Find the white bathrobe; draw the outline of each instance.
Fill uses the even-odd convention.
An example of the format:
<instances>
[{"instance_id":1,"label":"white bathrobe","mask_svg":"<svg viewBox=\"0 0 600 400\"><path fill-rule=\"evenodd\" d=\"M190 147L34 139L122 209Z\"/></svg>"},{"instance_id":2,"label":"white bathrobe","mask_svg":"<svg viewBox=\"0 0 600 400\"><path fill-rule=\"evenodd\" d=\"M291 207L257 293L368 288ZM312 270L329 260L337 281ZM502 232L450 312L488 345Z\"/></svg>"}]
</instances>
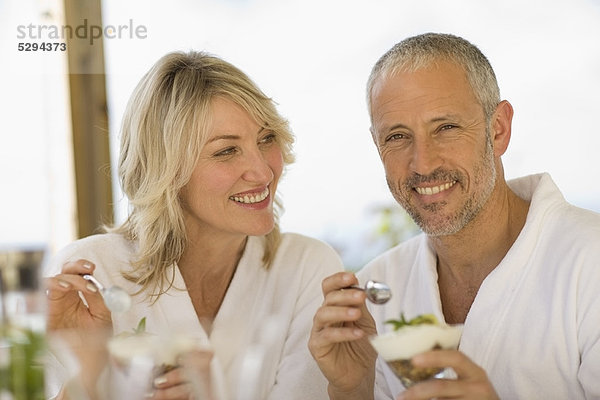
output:
<instances>
[{"instance_id":1,"label":"white bathrobe","mask_svg":"<svg viewBox=\"0 0 600 400\"><path fill-rule=\"evenodd\" d=\"M262 267L263 238L249 237L245 250L215 320L209 337L198 320L192 303L186 291L174 289L186 287L178 269L174 268L174 287L153 304L142 296L134 296L132 309L123 314L113 314L113 329L116 334L134 329L142 317L146 317L146 332L160 334L167 332L190 335L212 348L215 354L212 369L216 386L224 387L226 393L219 396L230 399L325 399L327 383L306 347L314 314L322 302L321 281L327 276L342 270L341 260L334 250L322 242L296 234L283 234L281 243L270 269ZM119 285L131 294L137 290L136 286L122 277L120 271L129 269L134 244L115 234L103 234L80 240L68 246L55 257L45 272L46 277L56 275L67 260L88 259L96 264L94 276L106 286ZM248 386L244 386L245 393L238 393L242 379L250 380L249 384L256 385L253 397ZM64 372L62 377L53 378L59 381L65 378Z\"/></svg>"},{"instance_id":2,"label":"white bathrobe","mask_svg":"<svg viewBox=\"0 0 600 400\"><path fill-rule=\"evenodd\" d=\"M548 174L541 174L508 181L509 185L521 199L532 200L524 228L501 262L484 280L466 318L460 349L486 371L501 399L600 399L600 215L568 204ZM386 319L398 319L402 311L408 319L423 313L434 313L440 321L444 321L437 282L436 258L425 235L420 235L390 250L371 262L359 274L360 280L374 279L386 282L392 286L392 300L384 306L369 306L377 323L378 332L390 331L392 327L383 325ZM376 399L394 398L404 388L385 364L378 359Z\"/></svg>"}]
</instances>

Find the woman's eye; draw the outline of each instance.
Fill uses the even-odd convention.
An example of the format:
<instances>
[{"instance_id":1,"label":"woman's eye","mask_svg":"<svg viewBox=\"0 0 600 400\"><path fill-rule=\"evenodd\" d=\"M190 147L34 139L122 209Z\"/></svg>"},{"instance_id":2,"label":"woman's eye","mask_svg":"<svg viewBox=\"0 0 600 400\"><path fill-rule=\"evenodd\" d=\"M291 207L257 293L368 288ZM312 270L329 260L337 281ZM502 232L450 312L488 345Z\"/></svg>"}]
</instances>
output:
<instances>
[{"instance_id":1,"label":"woman's eye","mask_svg":"<svg viewBox=\"0 0 600 400\"><path fill-rule=\"evenodd\" d=\"M232 155L236 152L236 148L234 147L229 147L214 153L215 158L216 157L219 157Z\"/></svg>"},{"instance_id":2,"label":"woman's eye","mask_svg":"<svg viewBox=\"0 0 600 400\"><path fill-rule=\"evenodd\" d=\"M276 137L275 133L269 133L261 139L260 138L259 144L268 144L273 142L276 141Z\"/></svg>"}]
</instances>

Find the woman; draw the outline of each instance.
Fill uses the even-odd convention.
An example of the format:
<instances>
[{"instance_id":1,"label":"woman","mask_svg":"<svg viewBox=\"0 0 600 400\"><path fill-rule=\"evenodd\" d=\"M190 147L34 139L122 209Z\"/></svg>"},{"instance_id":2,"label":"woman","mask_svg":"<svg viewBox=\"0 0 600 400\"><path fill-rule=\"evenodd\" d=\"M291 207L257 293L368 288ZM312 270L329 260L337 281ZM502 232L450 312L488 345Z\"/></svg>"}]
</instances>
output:
<instances>
[{"instance_id":1,"label":"woman","mask_svg":"<svg viewBox=\"0 0 600 400\"><path fill-rule=\"evenodd\" d=\"M252 350L256 355L257 343L265 351L260 372L253 383L259 383L257 398L284 399L316 399L326 396L326 382L311 359L306 346L313 316L321 301L320 282L325 277L343 268L336 252L322 242L295 234L280 234L277 222L279 207L275 192L284 167L294 160L291 151L293 140L286 121L278 114L273 104L242 71L221 59L202 53L170 53L158 61L139 83L130 100L123 120L119 168L120 183L132 206L126 222L106 233L79 240L60 252L47 270L49 307L48 330L52 332L68 328L100 330L108 327L114 333L130 331L145 317L147 333L168 331L188 334L209 343L214 356L211 362L213 375L223 372L227 398L236 398L235 389L247 375L243 366ZM128 312L110 315L95 287L81 276L91 272L104 286L119 285L133 296L133 305ZM150 397L158 399L188 399L190 388L180 367L156 377ZM83 305L78 292L83 294L88 306Z\"/></svg>"}]
</instances>

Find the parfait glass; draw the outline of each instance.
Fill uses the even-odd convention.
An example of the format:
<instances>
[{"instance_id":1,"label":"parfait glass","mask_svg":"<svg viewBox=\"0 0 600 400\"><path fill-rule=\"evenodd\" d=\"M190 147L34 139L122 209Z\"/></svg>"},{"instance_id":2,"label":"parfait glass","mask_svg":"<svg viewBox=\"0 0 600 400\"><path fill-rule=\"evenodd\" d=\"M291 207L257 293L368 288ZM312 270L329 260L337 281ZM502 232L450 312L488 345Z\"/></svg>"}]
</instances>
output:
<instances>
[{"instance_id":1,"label":"parfait glass","mask_svg":"<svg viewBox=\"0 0 600 400\"><path fill-rule=\"evenodd\" d=\"M457 349L459 344L463 326L462 324L440 326L442 325L428 325L406 326L399 330L371 337L370 342L380 356L400 380L404 387L408 388L419 382L436 378L451 378L454 374L450 368L417 368L411 363L411 358L420 353L432 350L447 349Z\"/></svg>"},{"instance_id":2,"label":"parfait glass","mask_svg":"<svg viewBox=\"0 0 600 400\"><path fill-rule=\"evenodd\" d=\"M207 400L215 400L219 389L214 387L212 377L215 373L211 367L212 351L208 343L204 343L198 338L193 338L182 333L162 332L158 334L143 333L125 336L117 335L108 341L109 364L111 388L111 398L145 399L152 393L154 380L176 368L181 368L189 383L194 399Z\"/></svg>"}]
</instances>

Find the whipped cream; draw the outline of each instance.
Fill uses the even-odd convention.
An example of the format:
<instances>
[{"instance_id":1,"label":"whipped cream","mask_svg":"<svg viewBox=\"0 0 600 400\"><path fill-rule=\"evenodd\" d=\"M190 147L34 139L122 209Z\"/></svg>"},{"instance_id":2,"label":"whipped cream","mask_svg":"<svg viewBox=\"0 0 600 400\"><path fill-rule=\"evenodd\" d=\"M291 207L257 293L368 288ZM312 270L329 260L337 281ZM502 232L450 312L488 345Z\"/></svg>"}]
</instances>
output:
<instances>
[{"instance_id":1,"label":"whipped cream","mask_svg":"<svg viewBox=\"0 0 600 400\"><path fill-rule=\"evenodd\" d=\"M152 359L156 365L164 364L169 365L177 365L176 358L180 355L195 349L205 349L205 346L201 346L197 341L190 337L183 335L174 335L168 338L150 334L143 334L124 337L115 337L110 340L108 344L108 348L111 355L122 362L126 362L135 358L142 357L147 357Z\"/></svg>"},{"instance_id":2,"label":"whipped cream","mask_svg":"<svg viewBox=\"0 0 600 400\"><path fill-rule=\"evenodd\" d=\"M445 325L421 324L423 325L405 326L398 330L375 336L370 338L370 342L380 356L386 361L403 360L412 358L414 355L431 350L437 346L443 349L457 349L462 332L463 325Z\"/></svg>"}]
</instances>

